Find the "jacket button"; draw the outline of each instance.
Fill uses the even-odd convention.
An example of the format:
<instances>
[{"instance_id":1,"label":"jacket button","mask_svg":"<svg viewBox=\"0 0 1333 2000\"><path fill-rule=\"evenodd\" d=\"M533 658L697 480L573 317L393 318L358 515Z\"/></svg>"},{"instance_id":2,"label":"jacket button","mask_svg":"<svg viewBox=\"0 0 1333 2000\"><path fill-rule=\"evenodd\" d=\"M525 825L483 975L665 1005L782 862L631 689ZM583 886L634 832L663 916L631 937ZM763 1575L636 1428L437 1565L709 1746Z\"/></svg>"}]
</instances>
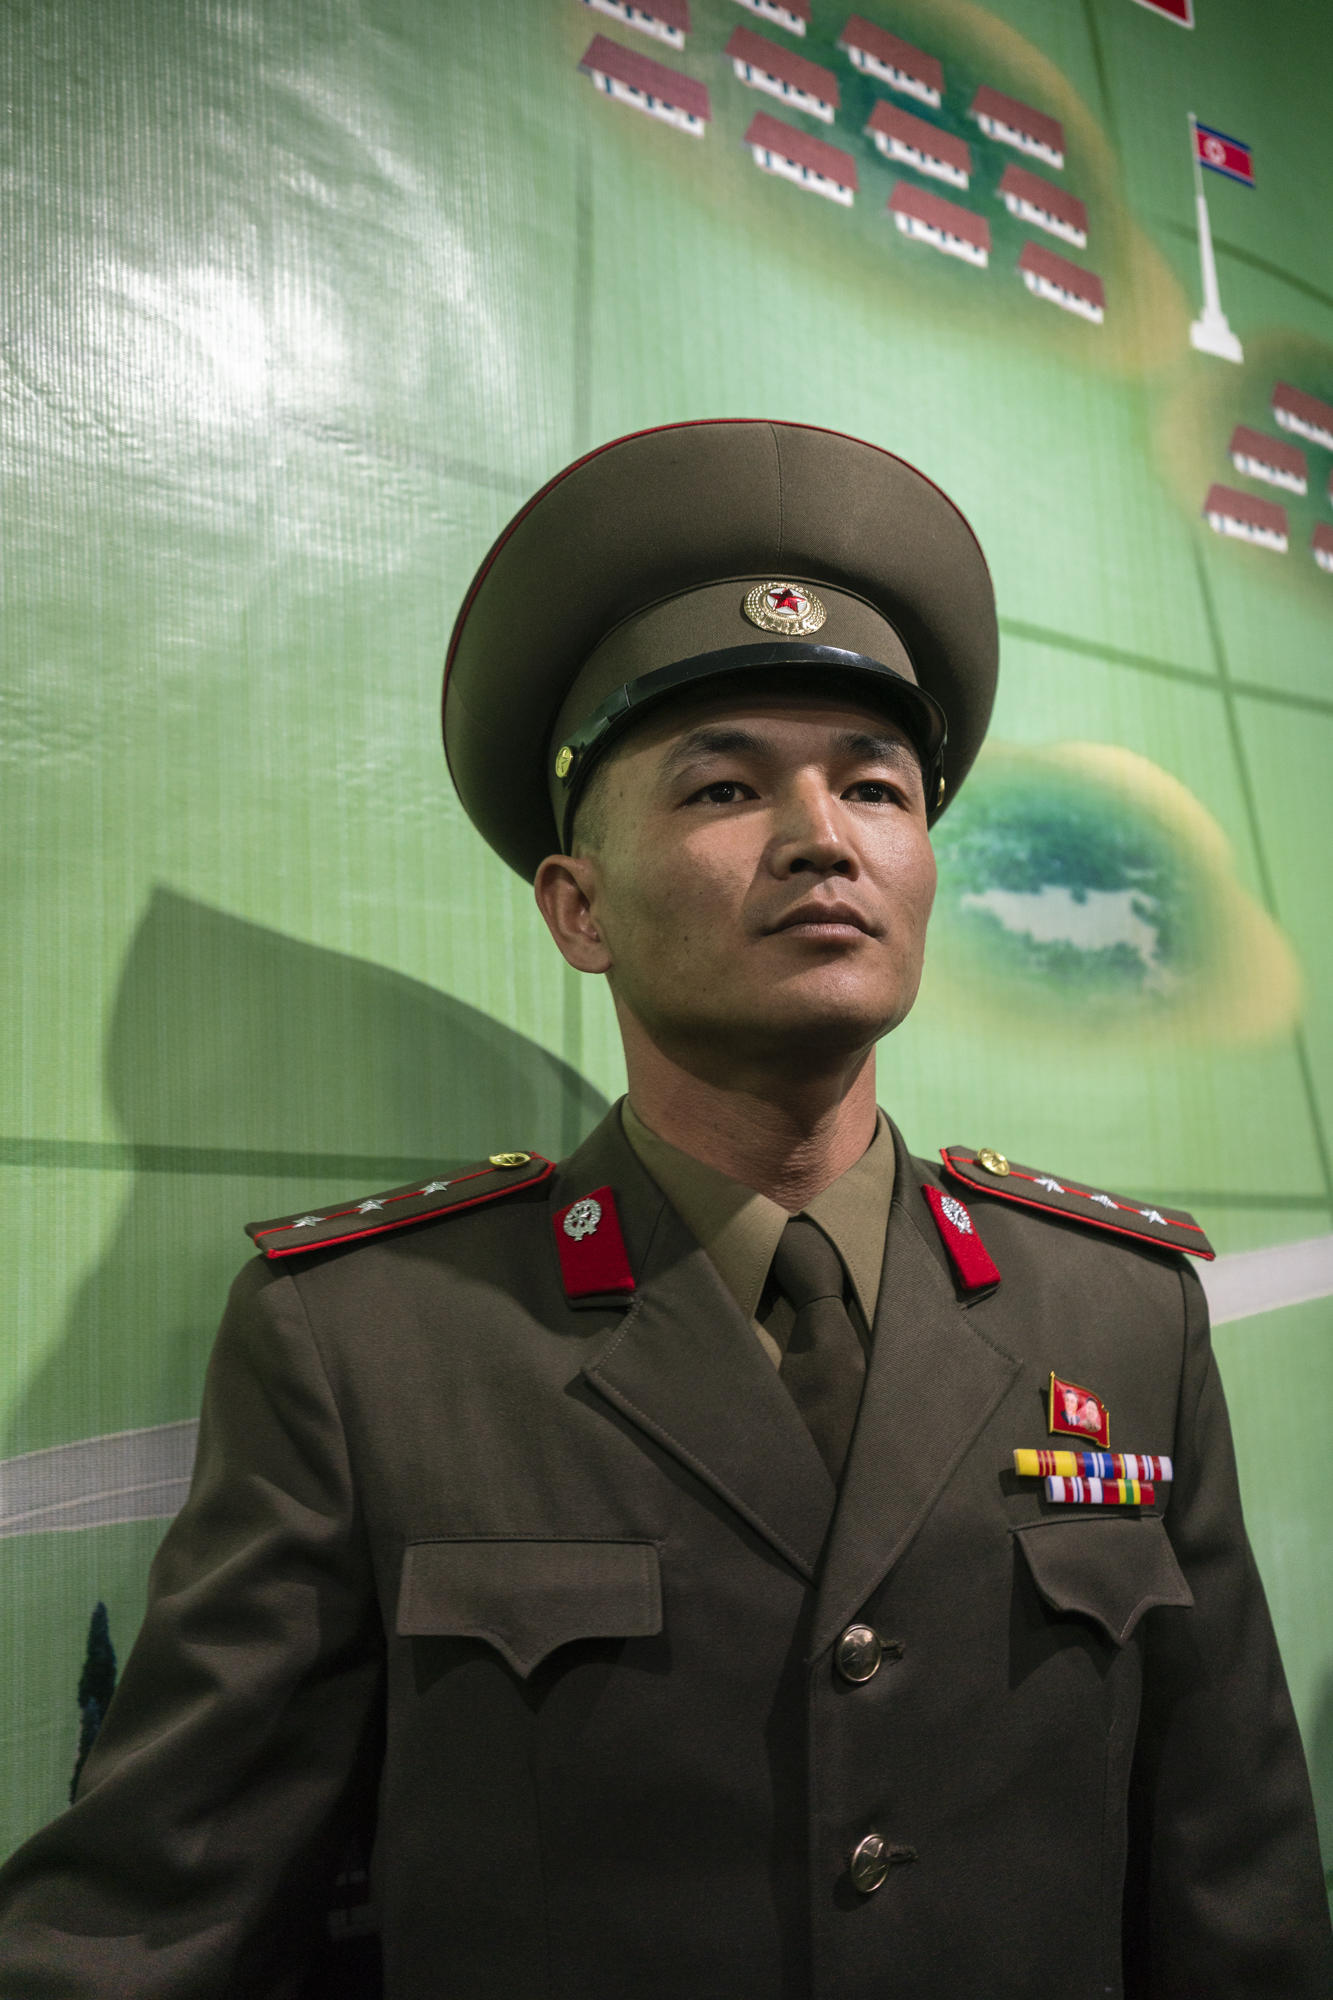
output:
<instances>
[{"instance_id":1,"label":"jacket button","mask_svg":"<svg viewBox=\"0 0 1333 2000\"><path fill-rule=\"evenodd\" d=\"M887 1847L879 1835L872 1833L862 1839L853 1851L849 1866L850 1877L853 1887L862 1894L869 1895L881 1886L887 1874L889 1864Z\"/></svg>"},{"instance_id":2,"label":"jacket button","mask_svg":"<svg viewBox=\"0 0 1333 2000\"><path fill-rule=\"evenodd\" d=\"M883 1655L883 1647L877 1634L867 1625L855 1624L846 1629L838 1640L835 1650L835 1662L837 1670L844 1680L854 1684L864 1683L871 1679L879 1669Z\"/></svg>"}]
</instances>

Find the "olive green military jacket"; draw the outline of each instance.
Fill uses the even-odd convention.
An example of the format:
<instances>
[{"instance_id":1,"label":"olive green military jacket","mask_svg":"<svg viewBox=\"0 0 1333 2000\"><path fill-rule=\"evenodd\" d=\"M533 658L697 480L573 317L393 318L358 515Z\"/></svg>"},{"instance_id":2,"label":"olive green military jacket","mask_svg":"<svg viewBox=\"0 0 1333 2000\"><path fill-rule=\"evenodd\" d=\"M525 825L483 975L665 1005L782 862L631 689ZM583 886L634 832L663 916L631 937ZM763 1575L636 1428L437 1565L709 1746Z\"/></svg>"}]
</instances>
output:
<instances>
[{"instance_id":1,"label":"olive green military jacket","mask_svg":"<svg viewBox=\"0 0 1333 2000\"><path fill-rule=\"evenodd\" d=\"M1241 1517L1226 1416L1198 1281L1177 1256L974 1193L968 1205L1002 1282L966 1304L921 1188L939 1175L901 1147L865 1398L839 1498L786 1389L707 1258L636 1159L614 1113L547 1183L403 1232L243 1272L211 1360L194 1486L155 1563L149 1613L72 1809L21 1850L0 1877L0 1995L70 2000L234 2000L295 1994L326 1906L343 1813L379 1792L374 1878L390 2000L1106 2000L1300 2000L1333 1994L1329 1931L1302 1750ZM1125 1449L1171 1455L1176 1478L1144 1512L1053 1508L1012 1471L1014 1448L1046 1443L1045 1391L1051 1369L1103 1396ZM614 1187L636 1289L622 1304L571 1305L562 1286L551 1217L601 1185ZM857 1685L836 1671L836 1641L857 1620L884 1640L880 1671ZM851 1850L876 1831L892 1864L870 1895L851 1886Z\"/></svg>"}]
</instances>

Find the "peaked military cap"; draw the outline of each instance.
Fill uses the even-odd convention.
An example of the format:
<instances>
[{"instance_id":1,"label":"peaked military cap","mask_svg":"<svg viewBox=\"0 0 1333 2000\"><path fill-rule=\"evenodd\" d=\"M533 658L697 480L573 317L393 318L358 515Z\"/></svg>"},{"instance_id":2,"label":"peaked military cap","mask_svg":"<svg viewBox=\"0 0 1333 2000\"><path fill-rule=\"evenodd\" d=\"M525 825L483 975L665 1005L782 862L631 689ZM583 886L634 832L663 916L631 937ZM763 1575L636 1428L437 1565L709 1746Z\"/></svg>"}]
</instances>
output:
<instances>
[{"instance_id":1,"label":"peaked military cap","mask_svg":"<svg viewBox=\"0 0 1333 2000\"><path fill-rule=\"evenodd\" d=\"M575 807L598 760L643 712L686 690L783 668L807 672L815 685L855 687L904 726L922 758L932 821L956 792L981 746L993 703L999 655L994 596L986 561L965 518L940 489L908 463L869 443L817 427L756 420L718 420L661 427L611 441L558 473L508 524L474 577L454 627L445 672L443 731L450 772L465 811L490 846L528 880L551 851L569 851Z\"/></svg>"}]
</instances>

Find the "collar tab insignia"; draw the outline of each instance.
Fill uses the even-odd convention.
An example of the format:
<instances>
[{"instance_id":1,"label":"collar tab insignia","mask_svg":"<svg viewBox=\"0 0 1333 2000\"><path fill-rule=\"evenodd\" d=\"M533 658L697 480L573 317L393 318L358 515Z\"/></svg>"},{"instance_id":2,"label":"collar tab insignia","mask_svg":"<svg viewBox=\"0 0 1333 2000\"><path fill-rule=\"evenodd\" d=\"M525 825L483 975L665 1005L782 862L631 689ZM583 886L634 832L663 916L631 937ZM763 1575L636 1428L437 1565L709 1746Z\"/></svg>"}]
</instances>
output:
<instances>
[{"instance_id":1,"label":"collar tab insignia","mask_svg":"<svg viewBox=\"0 0 1333 2000\"><path fill-rule=\"evenodd\" d=\"M1095 1393L1081 1386L1061 1379L1051 1371L1048 1406L1048 1426L1050 1433L1077 1436L1098 1445L1104 1452L1109 1450L1109 1413L1105 1405Z\"/></svg>"},{"instance_id":2,"label":"collar tab insignia","mask_svg":"<svg viewBox=\"0 0 1333 2000\"><path fill-rule=\"evenodd\" d=\"M602 1207L595 1198L587 1197L575 1202L564 1214L562 1225L565 1235L577 1242L595 1233L602 1219Z\"/></svg>"},{"instance_id":3,"label":"collar tab insignia","mask_svg":"<svg viewBox=\"0 0 1333 2000\"><path fill-rule=\"evenodd\" d=\"M567 1298L573 1302L591 1298L624 1296L635 1291L635 1281L624 1243L613 1190L608 1186L596 1189L557 1212L552 1219L562 1281Z\"/></svg>"},{"instance_id":4,"label":"collar tab insignia","mask_svg":"<svg viewBox=\"0 0 1333 2000\"><path fill-rule=\"evenodd\" d=\"M791 582L773 581L753 587L745 596L743 613L751 623L763 630L791 636L803 636L822 628L827 616L826 607L812 591Z\"/></svg>"},{"instance_id":5,"label":"collar tab insignia","mask_svg":"<svg viewBox=\"0 0 1333 2000\"><path fill-rule=\"evenodd\" d=\"M947 1253L962 1286L970 1292L999 1285L1001 1274L988 1254L967 1207L955 1196L926 1183L923 1190Z\"/></svg>"},{"instance_id":6,"label":"collar tab insignia","mask_svg":"<svg viewBox=\"0 0 1333 2000\"><path fill-rule=\"evenodd\" d=\"M1181 1251L1210 1262L1216 1255L1202 1228L1189 1213L1111 1194L1013 1162L991 1150L952 1145L940 1148L945 1170L952 1179L989 1196L1076 1221L1141 1242Z\"/></svg>"},{"instance_id":7,"label":"collar tab insignia","mask_svg":"<svg viewBox=\"0 0 1333 2000\"><path fill-rule=\"evenodd\" d=\"M246 1232L269 1260L361 1241L482 1204L544 1182L554 1171L554 1163L537 1154L515 1152L494 1154L489 1159L445 1177L421 1181L327 1209L321 1215L305 1214L246 1224Z\"/></svg>"}]
</instances>

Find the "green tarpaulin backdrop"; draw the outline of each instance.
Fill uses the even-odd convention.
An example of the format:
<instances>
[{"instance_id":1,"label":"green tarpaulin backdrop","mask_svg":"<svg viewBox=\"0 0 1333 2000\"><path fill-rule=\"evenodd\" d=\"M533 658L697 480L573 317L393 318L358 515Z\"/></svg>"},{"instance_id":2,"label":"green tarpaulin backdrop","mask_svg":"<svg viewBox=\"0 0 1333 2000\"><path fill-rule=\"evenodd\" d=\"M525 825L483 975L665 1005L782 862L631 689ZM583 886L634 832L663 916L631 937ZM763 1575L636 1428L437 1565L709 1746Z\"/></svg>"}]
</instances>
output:
<instances>
[{"instance_id":1,"label":"green tarpaulin backdrop","mask_svg":"<svg viewBox=\"0 0 1333 2000\"><path fill-rule=\"evenodd\" d=\"M0 1355L0 1849L62 1806L77 1743L76 1689L92 1605L103 1598L122 1654L140 1618L146 1565L183 1487L203 1365L246 1220L379 1187L501 1147L569 1148L621 1085L607 996L558 963L523 886L480 846L446 787L436 723L441 658L463 586L519 501L582 447L637 426L717 414L777 415L857 432L920 463L970 514L995 569L1004 645L994 747L937 835L943 886L922 1002L883 1051L881 1097L919 1151L962 1141L1196 1213L1225 1253L1262 1250L1251 1294L1218 1330L1252 1531L1333 1837L1333 1560L1327 1468L1333 1431L1333 1303L1306 1274L1328 1258L1333 1057L1333 680L1330 467L1316 411L1333 402L1333 177L1326 138L1333 17L1301 0L1197 0L1192 28L1137 0L873 0L850 34L845 0L815 0L806 33L729 0L694 0L683 49L581 0L11 1L4 11L3 646L5 1045L0 1153L7 1234ZM1256 186L1205 174L1221 304L1241 362L1190 344L1204 302L1188 114L1251 148ZM938 105L852 60L878 28L943 65ZM892 134L881 101L953 139L954 180ZM837 86L831 124L782 87L796 55ZM769 91L723 53L738 25L774 46ZM985 86L1040 118L985 130L971 108ZM758 112L794 135L758 156L744 138ZM579 64L596 34L614 46L600 80ZM698 134L652 110L691 102Z\"/></svg>"}]
</instances>

